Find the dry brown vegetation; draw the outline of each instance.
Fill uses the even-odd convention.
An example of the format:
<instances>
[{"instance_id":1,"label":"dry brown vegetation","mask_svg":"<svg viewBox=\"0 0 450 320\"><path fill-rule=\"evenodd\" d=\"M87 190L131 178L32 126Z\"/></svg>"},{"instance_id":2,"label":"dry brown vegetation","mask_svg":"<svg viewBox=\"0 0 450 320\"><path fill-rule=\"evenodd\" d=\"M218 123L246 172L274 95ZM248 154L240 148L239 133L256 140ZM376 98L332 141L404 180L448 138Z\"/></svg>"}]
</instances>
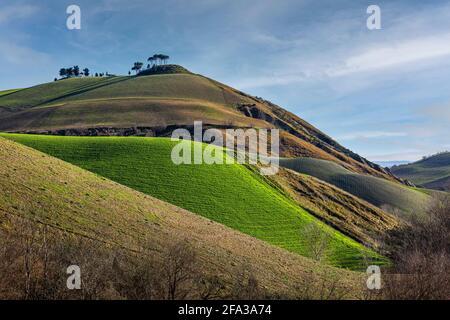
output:
<instances>
[{"instance_id":1,"label":"dry brown vegetation","mask_svg":"<svg viewBox=\"0 0 450 320\"><path fill-rule=\"evenodd\" d=\"M291 170L280 168L279 174L273 178L298 204L323 221L360 242L375 248L380 245L380 239L384 237L389 230L393 230L401 225L400 220L393 215L374 206L336 187L310 176L299 174Z\"/></svg>"},{"instance_id":2,"label":"dry brown vegetation","mask_svg":"<svg viewBox=\"0 0 450 320\"><path fill-rule=\"evenodd\" d=\"M393 264L392 268L386 270L383 292L383 297L387 299L407 299L416 300L421 299L425 300L432 299L450 299L450 278L448 274L450 267L450 195L439 195L424 215L418 215L407 225L400 229L391 232L386 240L386 254L390 256Z\"/></svg>"}]
</instances>

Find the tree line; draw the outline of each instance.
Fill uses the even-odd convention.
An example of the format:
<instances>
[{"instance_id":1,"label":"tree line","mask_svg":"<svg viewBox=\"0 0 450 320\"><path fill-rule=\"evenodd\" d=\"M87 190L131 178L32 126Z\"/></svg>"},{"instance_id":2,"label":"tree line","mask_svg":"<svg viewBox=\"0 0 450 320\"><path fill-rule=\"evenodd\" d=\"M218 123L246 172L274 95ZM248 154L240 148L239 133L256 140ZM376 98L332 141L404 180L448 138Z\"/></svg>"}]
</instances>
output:
<instances>
[{"instance_id":1,"label":"tree line","mask_svg":"<svg viewBox=\"0 0 450 320\"><path fill-rule=\"evenodd\" d=\"M91 76L99 77L108 76L112 76L108 72L104 73L100 73L96 72L96 73L91 75L90 70L87 68L82 69L84 70L80 70L80 68L77 64L76 66L65 68L60 68L59 73L60 79L65 79L74 77L78 77L82 76L86 77ZM56 77L54 80L58 80Z\"/></svg>"},{"instance_id":2,"label":"tree line","mask_svg":"<svg viewBox=\"0 0 450 320\"><path fill-rule=\"evenodd\" d=\"M60 79L64 79L68 78L84 76L85 77L92 76L99 77L108 76L112 76L108 72L104 73L96 73L91 75L90 71L87 67L80 71L80 67L76 64L75 66L66 68L60 68L59 73ZM165 54L154 54L147 59L148 63L146 69L158 68L159 66L166 65L168 60L170 59L170 56ZM133 64L131 69L128 73L128 75L131 75L131 70L138 74L142 70L144 66L143 62L138 61ZM56 81L59 79L55 78L54 80Z\"/></svg>"}]
</instances>

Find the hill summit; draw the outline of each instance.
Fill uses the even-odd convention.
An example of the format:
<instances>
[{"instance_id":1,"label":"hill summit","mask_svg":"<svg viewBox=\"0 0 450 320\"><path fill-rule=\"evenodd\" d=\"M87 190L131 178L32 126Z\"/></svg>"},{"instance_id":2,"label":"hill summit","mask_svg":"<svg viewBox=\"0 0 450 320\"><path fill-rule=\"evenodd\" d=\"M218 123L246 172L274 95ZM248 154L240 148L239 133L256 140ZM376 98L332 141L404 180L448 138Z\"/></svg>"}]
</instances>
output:
<instances>
[{"instance_id":1,"label":"hill summit","mask_svg":"<svg viewBox=\"0 0 450 320\"><path fill-rule=\"evenodd\" d=\"M185 68L179 65L173 64L169 64L167 65L155 65L150 68L143 70L136 75L139 76L152 75L159 74L191 74L191 72Z\"/></svg>"}]
</instances>

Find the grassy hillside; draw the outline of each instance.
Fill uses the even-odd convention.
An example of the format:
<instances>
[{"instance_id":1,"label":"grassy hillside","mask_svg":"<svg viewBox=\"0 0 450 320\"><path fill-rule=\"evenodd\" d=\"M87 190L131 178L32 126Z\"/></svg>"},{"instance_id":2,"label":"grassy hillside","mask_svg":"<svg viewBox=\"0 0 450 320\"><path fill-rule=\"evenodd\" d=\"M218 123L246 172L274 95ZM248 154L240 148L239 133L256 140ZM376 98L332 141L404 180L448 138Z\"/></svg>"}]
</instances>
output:
<instances>
[{"instance_id":1,"label":"grassy hillside","mask_svg":"<svg viewBox=\"0 0 450 320\"><path fill-rule=\"evenodd\" d=\"M200 269L207 275L216 275L227 280L241 272L243 265L250 265L254 274L263 287L273 294L292 294L299 287L303 287L313 280L309 278L319 269L323 269L325 274L336 274L340 284L357 288L359 284L359 275L354 273L327 267L321 267L313 261L291 253L208 220L197 215L136 191L34 150L8 140L0 138L0 203L0 232L4 228L9 228L8 223L12 217L18 217L59 230L67 235L76 243L78 237L88 238L107 246L111 251L118 247L140 253L144 248L151 251L154 258L159 259L163 249L181 240L191 244L195 249L201 263ZM317 286L324 285L319 279L314 279ZM85 274L93 273L95 270L84 270Z\"/></svg>"},{"instance_id":2,"label":"grassy hillside","mask_svg":"<svg viewBox=\"0 0 450 320\"><path fill-rule=\"evenodd\" d=\"M0 96L2 96L16 92L22 89L10 89L8 90L0 91Z\"/></svg>"},{"instance_id":3,"label":"grassy hillside","mask_svg":"<svg viewBox=\"0 0 450 320\"><path fill-rule=\"evenodd\" d=\"M0 107L7 108L8 110L23 109L51 103L75 95L103 86L128 79L128 77L110 77L100 78L78 78L66 79L39 85L18 91L11 94L0 97Z\"/></svg>"},{"instance_id":4,"label":"grassy hillside","mask_svg":"<svg viewBox=\"0 0 450 320\"><path fill-rule=\"evenodd\" d=\"M418 185L428 188L439 190L450 191L450 152L436 155L411 164L392 167L392 172L400 177L407 179Z\"/></svg>"},{"instance_id":5,"label":"grassy hillside","mask_svg":"<svg viewBox=\"0 0 450 320\"><path fill-rule=\"evenodd\" d=\"M0 97L0 131L15 132L54 133L61 135L98 135L99 130L105 134L104 128L113 129L106 132L111 135L122 135L123 129L143 127L149 130L174 126L192 125L193 120L201 120L206 123L223 127L274 127L282 130L282 154L287 157L298 156L308 154L315 158L330 160L345 166L352 171L376 176L395 181L394 177L380 167L371 163L339 145L336 141L293 114L267 101L251 96L206 77L186 72L182 73L144 75L135 77L81 78L67 79L40 85ZM137 135L138 130L131 133Z\"/></svg>"},{"instance_id":6,"label":"grassy hillside","mask_svg":"<svg viewBox=\"0 0 450 320\"><path fill-rule=\"evenodd\" d=\"M22 135L7 135L3 136L37 149L132 188L176 205L270 243L300 254L306 254L308 246L308 237L299 231L310 223L317 224L321 230L331 236L329 262L337 266L360 268L363 255L373 255L357 242L321 223L264 178L250 168L240 165L174 165L170 159L171 149L176 143L164 138L110 137L97 138L83 137L69 137Z\"/></svg>"},{"instance_id":7,"label":"grassy hillside","mask_svg":"<svg viewBox=\"0 0 450 320\"><path fill-rule=\"evenodd\" d=\"M345 191L323 181L307 175L298 173L292 170L281 168L278 175L274 176L275 181L289 194L296 200L299 205L307 210L312 214L328 224L362 243L375 247L380 246L380 240L384 238L387 232L400 226L401 222L398 218L379 208Z\"/></svg>"},{"instance_id":8,"label":"grassy hillside","mask_svg":"<svg viewBox=\"0 0 450 320\"><path fill-rule=\"evenodd\" d=\"M429 197L424 193L393 182L371 176L354 173L330 161L308 158L299 158L297 159L280 159L280 165L298 172L312 176L336 186L372 204L381 208L393 209L394 208L401 210L403 214L408 215L419 211L426 206Z\"/></svg>"}]
</instances>

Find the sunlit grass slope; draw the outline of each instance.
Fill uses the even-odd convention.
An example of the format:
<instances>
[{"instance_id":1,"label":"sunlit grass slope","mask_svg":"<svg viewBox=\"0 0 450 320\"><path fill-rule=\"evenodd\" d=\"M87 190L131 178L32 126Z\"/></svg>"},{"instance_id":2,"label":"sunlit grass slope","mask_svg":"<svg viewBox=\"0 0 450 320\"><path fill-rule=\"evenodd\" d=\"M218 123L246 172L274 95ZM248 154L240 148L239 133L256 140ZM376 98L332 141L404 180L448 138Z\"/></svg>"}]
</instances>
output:
<instances>
[{"instance_id":1,"label":"sunlit grass slope","mask_svg":"<svg viewBox=\"0 0 450 320\"><path fill-rule=\"evenodd\" d=\"M59 158L122 184L156 197L253 236L296 253L305 254L308 240L300 231L307 223L317 223L323 231L332 235L331 249L328 259L333 265L354 268L362 267L362 255L374 255L357 242L319 222L251 168L240 165L174 165L170 157L172 147L177 143L164 138L110 137L68 137L2 134L2 136L19 142Z\"/></svg>"}]
</instances>

